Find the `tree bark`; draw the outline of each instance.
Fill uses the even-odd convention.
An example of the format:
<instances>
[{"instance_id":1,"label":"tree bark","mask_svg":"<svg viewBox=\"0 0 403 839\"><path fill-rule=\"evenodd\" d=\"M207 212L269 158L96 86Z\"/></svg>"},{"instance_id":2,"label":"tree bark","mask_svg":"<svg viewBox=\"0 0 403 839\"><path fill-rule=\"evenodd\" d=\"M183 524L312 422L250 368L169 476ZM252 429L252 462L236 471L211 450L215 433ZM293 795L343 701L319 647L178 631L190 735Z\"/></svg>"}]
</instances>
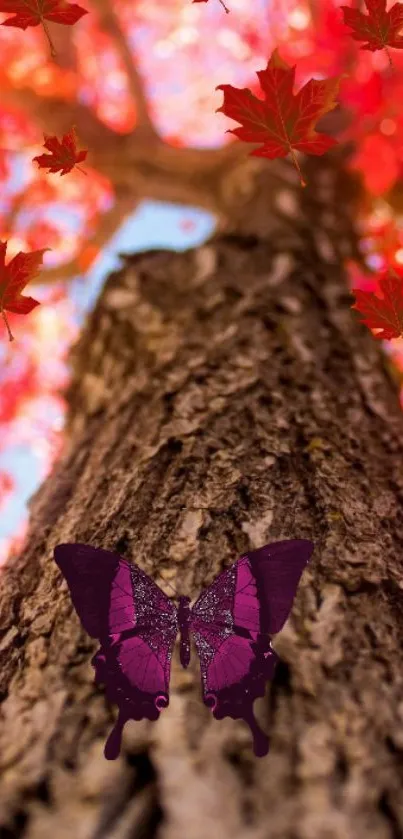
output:
<instances>
[{"instance_id":1,"label":"tree bark","mask_svg":"<svg viewBox=\"0 0 403 839\"><path fill-rule=\"evenodd\" d=\"M31 523L26 549L4 567L0 581L0 823L3 839L207 839L396 839L403 836L402 497L403 425L397 387L381 349L352 310L343 261L357 251L354 224L356 187L336 155L304 164L310 186L303 191L289 166L254 161L234 192L233 213L227 225L202 247L182 253L153 251L125 258L124 267L109 278L72 357L74 373L68 396L70 406L64 455L31 503ZM272 643L283 661L257 709L272 742L268 757L254 759L247 726L232 720L215 721L201 701L197 659L185 673L173 655L170 704L156 723L127 723L121 757L113 763L103 759L103 746L116 714L95 684L90 660L97 646L83 631L52 555L58 542L80 541L121 552L153 576L163 589L167 581L193 598L243 551L279 539L302 537L314 540L315 553L302 579L290 620Z\"/></svg>"}]
</instances>

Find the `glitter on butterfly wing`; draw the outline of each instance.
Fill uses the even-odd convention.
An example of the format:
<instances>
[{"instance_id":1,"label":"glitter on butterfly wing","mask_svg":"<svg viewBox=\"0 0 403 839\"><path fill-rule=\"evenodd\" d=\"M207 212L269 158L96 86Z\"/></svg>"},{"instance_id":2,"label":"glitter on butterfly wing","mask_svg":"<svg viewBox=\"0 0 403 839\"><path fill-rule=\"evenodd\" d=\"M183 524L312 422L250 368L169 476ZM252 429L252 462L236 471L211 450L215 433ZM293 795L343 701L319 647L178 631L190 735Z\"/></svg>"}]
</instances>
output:
<instances>
[{"instance_id":1,"label":"glitter on butterfly wing","mask_svg":"<svg viewBox=\"0 0 403 839\"><path fill-rule=\"evenodd\" d=\"M216 653L218 648L233 632L234 623L232 611L236 579L236 574L234 566L223 573L206 589L202 592L192 609L190 620L192 633L199 657L202 681L204 692L208 691L206 677L208 668Z\"/></svg>"},{"instance_id":2,"label":"glitter on butterfly wing","mask_svg":"<svg viewBox=\"0 0 403 839\"><path fill-rule=\"evenodd\" d=\"M173 649L171 645L167 645L167 639L177 636L179 629L177 611L170 600L166 597L160 589L156 587L150 589L149 577L136 566L131 566L130 570L133 590L133 596L138 626L146 628L141 633L149 646L161 662L168 680L169 676Z\"/></svg>"}]
</instances>

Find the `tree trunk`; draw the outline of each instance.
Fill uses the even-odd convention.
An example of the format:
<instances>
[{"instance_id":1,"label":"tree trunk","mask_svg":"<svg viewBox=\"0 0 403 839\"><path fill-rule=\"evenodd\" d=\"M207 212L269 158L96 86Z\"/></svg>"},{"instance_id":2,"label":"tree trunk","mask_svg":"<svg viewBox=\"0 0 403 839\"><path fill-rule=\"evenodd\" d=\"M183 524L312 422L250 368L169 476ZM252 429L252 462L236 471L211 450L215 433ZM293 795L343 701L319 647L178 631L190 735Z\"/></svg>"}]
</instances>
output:
<instances>
[{"instance_id":1,"label":"tree trunk","mask_svg":"<svg viewBox=\"0 0 403 839\"><path fill-rule=\"evenodd\" d=\"M356 250L354 228L355 188L337 156L303 162L310 186L302 190L288 165L251 161L235 183L232 219L207 245L182 253L154 251L126 258L123 269L111 276L74 352L66 453L31 503L31 524L26 550L3 568L0 584L0 687L2 702L0 749L0 822L2 839L267 839L396 839L403 836L402 501L403 425L396 384L378 344L352 311L343 261ZM314 555L302 579L291 617L273 645L283 661L256 710L272 741L268 757L254 759L249 731L241 721L216 721L202 703L197 659L185 673L173 655L170 704L156 723L129 722L124 730L122 756L113 763L103 759L103 746L118 709L107 706L102 689L96 688L90 660L97 646L83 631L52 555L58 542L80 541L117 551L134 560L164 588L165 580L193 598L242 552L272 540L302 537L315 541Z\"/></svg>"}]
</instances>

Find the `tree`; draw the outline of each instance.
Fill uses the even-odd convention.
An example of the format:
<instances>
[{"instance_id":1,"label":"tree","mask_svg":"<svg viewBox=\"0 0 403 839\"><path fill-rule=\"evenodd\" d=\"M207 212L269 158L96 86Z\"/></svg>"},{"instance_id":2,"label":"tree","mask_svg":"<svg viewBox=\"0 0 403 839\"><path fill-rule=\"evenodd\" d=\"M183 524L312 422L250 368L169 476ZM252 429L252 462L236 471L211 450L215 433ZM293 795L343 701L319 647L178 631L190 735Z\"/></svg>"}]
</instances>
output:
<instances>
[{"instance_id":1,"label":"tree","mask_svg":"<svg viewBox=\"0 0 403 839\"><path fill-rule=\"evenodd\" d=\"M295 169L286 160L269 164L252 158L243 144L203 152L166 146L148 135L148 163L137 150L135 177L146 188L215 209L221 223L211 242L182 254L158 250L125 257L123 268L109 278L73 354L65 448L51 475L32 500L30 529L24 551L10 560L0 576L0 776L0 824L6 839L19 836L166 837L193 839L267 836L288 839L350 838L391 839L402 835L401 784L401 581L400 562L402 421L395 375L379 347L351 310L345 259L360 258L355 223L363 195L359 180L346 169L346 148L335 149L322 159L303 160L309 186L302 191ZM302 581L290 621L273 643L283 662L258 711L271 737L271 753L264 759L252 759L249 733L242 723L214 720L201 702L196 660L185 673L173 662L170 705L157 724L128 723L124 736L124 754L115 764L103 760L103 744L116 710L108 708L102 691L94 687L90 660L96 647L82 630L51 554L56 543L82 541L116 550L134 559L163 586L166 580L193 596L242 551L270 540L295 537L313 538L316 550ZM133 142L120 137L117 169ZM106 134L99 153L113 142Z\"/></svg>"},{"instance_id":2,"label":"tree","mask_svg":"<svg viewBox=\"0 0 403 839\"><path fill-rule=\"evenodd\" d=\"M260 162L246 163L232 198L233 222L203 247L180 254L158 251L126 258L124 268L110 277L75 349L66 452L31 504L31 526L25 551L6 566L0 580L2 728L1 733L1 823L6 836L154 836L191 837L216 836L347 837L356 832L374 839L402 835L400 796L401 596L399 563L402 424L396 386L378 346L351 311L342 260L353 248L354 188L335 154L332 163L310 164L310 188L301 191L287 163L269 169ZM291 619L274 644L283 661L260 712L273 740L268 758L253 760L248 730L234 721L216 722L201 703L196 661L188 675L173 662L170 706L156 724L128 723L124 737L124 756L113 764L104 760L102 748L113 714L94 682L90 659L96 648L81 628L51 554L56 543L78 540L120 551L151 573L194 596L226 563L252 545L294 536L313 538L315 556L304 576Z\"/></svg>"}]
</instances>

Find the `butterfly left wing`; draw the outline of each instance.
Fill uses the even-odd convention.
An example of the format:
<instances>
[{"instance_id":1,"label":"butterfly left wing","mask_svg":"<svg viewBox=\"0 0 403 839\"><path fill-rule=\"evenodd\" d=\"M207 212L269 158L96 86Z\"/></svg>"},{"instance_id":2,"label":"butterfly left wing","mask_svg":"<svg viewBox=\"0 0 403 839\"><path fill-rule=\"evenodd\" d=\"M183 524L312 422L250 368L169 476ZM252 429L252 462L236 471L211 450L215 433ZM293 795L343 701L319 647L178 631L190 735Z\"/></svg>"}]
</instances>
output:
<instances>
[{"instance_id":1,"label":"butterfly left wing","mask_svg":"<svg viewBox=\"0 0 403 839\"><path fill-rule=\"evenodd\" d=\"M149 576L135 565L128 562L118 554L83 544L65 544L55 547L54 557L69 586L72 602L87 633L100 641L101 647L92 659L96 682L105 684L107 699L119 706L119 718L105 745L105 758L114 759L119 755L123 726L128 719L157 719L163 707L167 707L172 650L178 630L177 611L174 605Z\"/></svg>"},{"instance_id":2,"label":"butterfly left wing","mask_svg":"<svg viewBox=\"0 0 403 839\"><path fill-rule=\"evenodd\" d=\"M253 713L253 704L256 698L264 696L266 681L273 678L278 657L270 645L268 635L279 631L288 617L301 575L313 550L313 544L307 540L289 540L268 545L244 555L231 567L225 571L201 594L190 612L190 628L199 655L202 680L203 700L218 720L225 716L244 719L251 728L255 754L260 757L268 752L269 739L259 727Z\"/></svg>"}]
</instances>

